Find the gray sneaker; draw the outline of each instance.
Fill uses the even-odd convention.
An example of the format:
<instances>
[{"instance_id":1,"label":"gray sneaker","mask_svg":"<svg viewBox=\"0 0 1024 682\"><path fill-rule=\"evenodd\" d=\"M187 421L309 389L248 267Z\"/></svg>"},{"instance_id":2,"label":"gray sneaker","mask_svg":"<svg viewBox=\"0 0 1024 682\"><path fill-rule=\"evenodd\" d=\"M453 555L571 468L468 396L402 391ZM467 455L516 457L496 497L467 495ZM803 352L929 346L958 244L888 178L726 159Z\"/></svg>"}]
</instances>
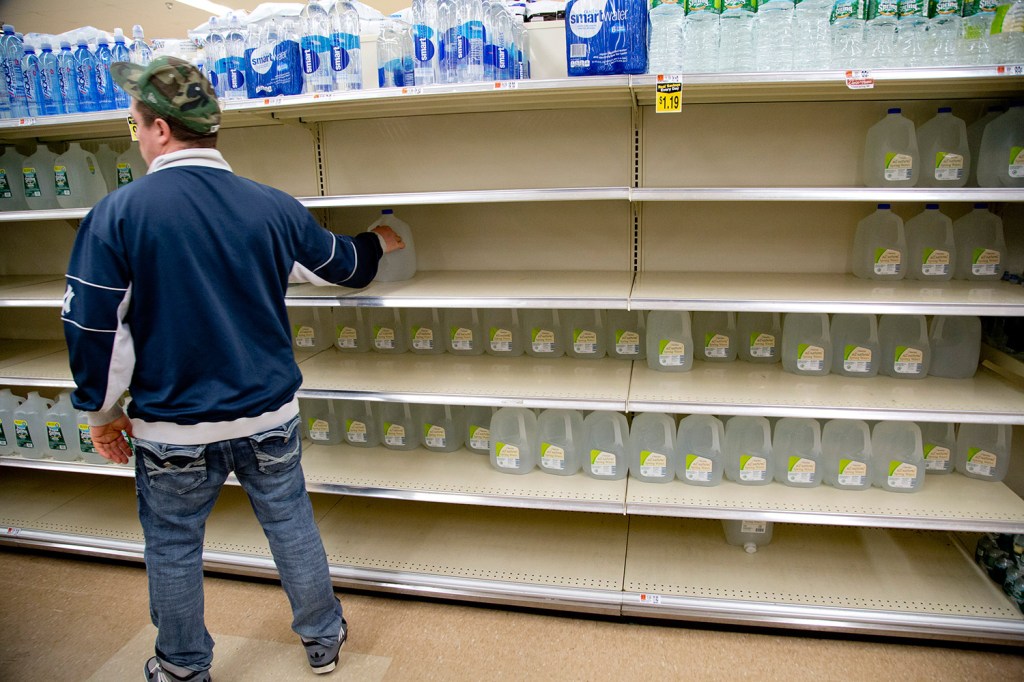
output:
<instances>
[{"instance_id":1,"label":"gray sneaker","mask_svg":"<svg viewBox=\"0 0 1024 682\"><path fill-rule=\"evenodd\" d=\"M144 670L147 682L211 682L211 676L209 670L193 671L186 676L182 677L164 668L157 657L153 656L146 662Z\"/></svg>"},{"instance_id":2,"label":"gray sneaker","mask_svg":"<svg viewBox=\"0 0 1024 682\"><path fill-rule=\"evenodd\" d=\"M343 618L338 641L330 645L323 645L314 640L308 640L300 638L305 649L309 665L315 674L324 674L332 672L337 666L339 658L339 653L347 638L347 623Z\"/></svg>"}]
</instances>

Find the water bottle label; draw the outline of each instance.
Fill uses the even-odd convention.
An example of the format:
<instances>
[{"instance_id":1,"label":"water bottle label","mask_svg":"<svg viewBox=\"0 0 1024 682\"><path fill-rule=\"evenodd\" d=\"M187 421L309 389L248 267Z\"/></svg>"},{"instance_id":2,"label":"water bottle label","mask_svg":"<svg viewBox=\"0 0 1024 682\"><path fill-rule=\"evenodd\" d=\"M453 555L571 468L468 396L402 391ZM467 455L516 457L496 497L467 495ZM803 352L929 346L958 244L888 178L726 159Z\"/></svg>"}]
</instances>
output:
<instances>
[{"instance_id":1,"label":"water bottle label","mask_svg":"<svg viewBox=\"0 0 1024 682\"><path fill-rule=\"evenodd\" d=\"M1024 178L1024 147L1020 146L1015 146L1011 148L1008 172L1011 178Z\"/></svg>"},{"instance_id":2,"label":"water bottle label","mask_svg":"<svg viewBox=\"0 0 1024 682\"><path fill-rule=\"evenodd\" d=\"M712 480L713 466L713 460L691 453L686 455L685 479L689 481L702 482L709 482Z\"/></svg>"},{"instance_id":3,"label":"water bottle label","mask_svg":"<svg viewBox=\"0 0 1024 682\"><path fill-rule=\"evenodd\" d=\"M637 332L625 330L617 330L615 335L616 341L615 347L617 355L638 355L640 351L640 336Z\"/></svg>"},{"instance_id":4,"label":"water bottle label","mask_svg":"<svg viewBox=\"0 0 1024 682\"><path fill-rule=\"evenodd\" d=\"M987 476L991 476L998 463L998 459L997 455L988 451L978 448L969 448L966 467L968 472L976 475Z\"/></svg>"},{"instance_id":5,"label":"water bottle label","mask_svg":"<svg viewBox=\"0 0 1024 682\"><path fill-rule=\"evenodd\" d=\"M745 520L741 522L740 532L747 534L763 534L767 533L767 522L761 521L751 521Z\"/></svg>"},{"instance_id":6,"label":"water bottle label","mask_svg":"<svg viewBox=\"0 0 1024 682\"><path fill-rule=\"evenodd\" d=\"M640 472L642 476L654 478L664 478L668 476L668 457L663 454L654 452L647 450L640 451L640 458L641 468Z\"/></svg>"},{"instance_id":7,"label":"water bottle label","mask_svg":"<svg viewBox=\"0 0 1024 682\"><path fill-rule=\"evenodd\" d=\"M34 449L34 444L27 421L25 420L14 419L15 439L18 447L28 449Z\"/></svg>"},{"instance_id":8,"label":"water bottle label","mask_svg":"<svg viewBox=\"0 0 1024 682\"><path fill-rule=\"evenodd\" d=\"M866 4L861 0L837 0L834 4L830 16L830 23L834 24L838 21L847 19L864 20L866 17ZM923 2L925 0L918 0Z\"/></svg>"},{"instance_id":9,"label":"water bottle label","mask_svg":"<svg viewBox=\"0 0 1024 682\"><path fill-rule=\"evenodd\" d=\"M798 344L797 368L802 371L820 371L824 369L825 353L823 347L807 344Z\"/></svg>"},{"instance_id":10,"label":"water bottle label","mask_svg":"<svg viewBox=\"0 0 1024 682\"><path fill-rule=\"evenodd\" d=\"M861 461L841 459L839 466L838 481L840 485L847 486L864 486L867 482L867 463Z\"/></svg>"},{"instance_id":11,"label":"water bottle label","mask_svg":"<svg viewBox=\"0 0 1024 682\"><path fill-rule=\"evenodd\" d=\"M406 446L406 431L403 425L385 422L385 444L393 446Z\"/></svg>"},{"instance_id":12,"label":"water bottle label","mask_svg":"<svg viewBox=\"0 0 1024 682\"><path fill-rule=\"evenodd\" d=\"M994 13L999 5L1001 0L965 0L963 10L963 17L966 18L977 14L988 13ZM964 36L969 38L969 36Z\"/></svg>"},{"instance_id":13,"label":"water bottle label","mask_svg":"<svg viewBox=\"0 0 1024 682\"><path fill-rule=\"evenodd\" d=\"M948 251L936 249L925 249L923 253L922 266L922 274L926 276L943 276L948 274L950 265L950 254Z\"/></svg>"},{"instance_id":14,"label":"water bottle label","mask_svg":"<svg viewBox=\"0 0 1024 682\"><path fill-rule=\"evenodd\" d=\"M555 341L555 335L553 331L544 329L534 328L531 333L531 344L534 352L541 353L549 353L553 352L553 348Z\"/></svg>"},{"instance_id":15,"label":"water bottle label","mask_svg":"<svg viewBox=\"0 0 1024 682\"><path fill-rule=\"evenodd\" d=\"M476 449L481 450L489 448L491 435L489 428L472 424L469 428L470 442L470 447Z\"/></svg>"},{"instance_id":16,"label":"water bottle label","mask_svg":"<svg viewBox=\"0 0 1024 682\"><path fill-rule=\"evenodd\" d=\"M356 349L358 342L358 332L356 328L344 326L339 326L337 329L336 344L339 348L348 349Z\"/></svg>"},{"instance_id":17,"label":"water bottle label","mask_svg":"<svg viewBox=\"0 0 1024 682\"><path fill-rule=\"evenodd\" d=\"M295 325L293 329L295 345L301 348L310 348L314 346L316 341L316 333L314 327L299 325Z\"/></svg>"},{"instance_id":18,"label":"water bottle label","mask_svg":"<svg viewBox=\"0 0 1024 682\"><path fill-rule=\"evenodd\" d=\"M750 353L751 357L766 358L773 358L776 354L776 340L774 335L754 332L750 336Z\"/></svg>"},{"instance_id":19,"label":"water bottle label","mask_svg":"<svg viewBox=\"0 0 1024 682\"><path fill-rule=\"evenodd\" d=\"M513 334L511 330L492 327L489 332L490 336L490 346L492 351L499 352L510 352L512 349Z\"/></svg>"},{"instance_id":20,"label":"water bottle label","mask_svg":"<svg viewBox=\"0 0 1024 682\"><path fill-rule=\"evenodd\" d=\"M329 424L327 421L319 419L308 419L308 430L310 439L316 441L327 441L330 437L330 429Z\"/></svg>"},{"instance_id":21,"label":"water bottle label","mask_svg":"<svg viewBox=\"0 0 1024 682\"><path fill-rule=\"evenodd\" d=\"M740 481L754 482L767 480L767 460L762 457L746 455L742 455L740 459Z\"/></svg>"},{"instance_id":22,"label":"water bottle label","mask_svg":"<svg viewBox=\"0 0 1024 682\"><path fill-rule=\"evenodd\" d=\"M902 253L898 250L882 248L876 248L875 252L874 267L874 273L878 275L899 275L901 268Z\"/></svg>"},{"instance_id":23,"label":"water bottle label","mask_svg":"<svg viewBox=\"0 0 1024 682\"><path fill-rule=\"evenodd\" d=\"M48 442L50 450L61 451L66 451L68 448L59 422L53 421L47 421L46 425Z\"/></svg>"},{"instance_id":24,"label":"water bottle label","mask_svg":"<svg viewBox=\"0 0 1024 682\"><path fill-rule=\"evenodd\" d=\"M503 468L516 469L520 468L520 449L514 445L498 442L496 445L496 462L499 468Z\"/></svg>"},{"instance_id":25,"label":"water bottle label","mask_svg":"<svg viewBox=\"0 0 1024 682\"><path fill-rule=\"evenodd\" d=\"M817 469L815 461L796 456L790 456L788 459L787 474L787 480L791 483L814 483Z\"/></svg>"},{"instance_id":26,"label":"water bottle label","mask_svg":"<svg viewBox=\"0 0 1024 682\"><path fill-rule=\"evenodd\" d=\"M54 166L55 188L55 192L57 196L71 196L72 192L69 181L67 170L65 166L56 165Z\"/></svg>"},{"instance_id":27,"label":"water bottle label","mask_svg":"<svg viewBox=\"0 0 1024 682\"><path fill-rule=\"evenodd\" d=\"M474 346L473 330L460 327L452 327L450 333L451 345L454 350L473 350Z\"/></svg>"},{"instance_id":28,"label":"water bottle label","mask_svg":"<svg viewBox=\"0 0 1024 682\"><path fill-rule=\"evenodd\" d=\"M354 443L367 443L367 428L365 423L357 420L346 420L346 437L349 442Z\"/></svg>"},{"instance_id":29,"label":"water bottle label","mask_svg":"<svg viewBox=\"0 0 1024 682\"><path fill-rule=\"evenodd\" d=\"M414 327L413 332L412 347L418 350L434 350L434 337L433 330L428 327Z\"/></svg>"},{"instance_id":30,"label":"water bottle label","mask_svg":"<svg viewBox=\"0 0 1024 682\"><path fill-rule=\"evenodd\" d=\"M972 264L972 275L995 275L1000 274L1001 257L1001 253L995 250L980 248L973 249Z\"/></svg>"},{"instance_id":31,"label":"water bottle label","mask_svg":"<svg viewBox=\"0 0 1024 682\"><path fill-rule=\"evenodd\" d=\"M558 446L548 443L541 443L541 466L546 469L561 471L565 471L565 450Z\"/></svg>"},{"instance_id":32,"label":"water bottle label","mask_svg":"<svg viewBox=\"0 0 1024 682\"><path fill-rule=\"evenodd\" d=\"M963 0L930 0L930 16L934 17L945 16L943 17L956 16L960 16L962 13Z\"/></svg>"},{"instance_id":33,"label":"water bottle label","mask_svg":"<svg viewBox=\"0 0 1024 682\"><path fill-rule=\"evenodd\" d=\"M903 181L910 180L912 176L913 166L913 158L909 155L900 153L888 152L885 157L884 177L886 181Z\"/></svg>"},{"instance_id":34,"label":"water bottle label","mask_svg":"<svg viewBox=\"0 0 1024 682\"><path fill-rule=\"evenodd\" d=\"M895 351L894 370L897 374L920 374L922 370L923 358L923 351L919 349L908 347L898 346Z\"/></svg>"},{"instance_id":35,"label":"water bottle label","mask_svg":"<svg viewBox=\"0 0 1024 682\"><path fill-rule=\"evenodd\" d=\"M659 364L662 366L681 366L685 364L686 360L686 352L685 343L667 340L661 340L659 343Z\"/></svg>"},{"instance_id":36,"label":"water bottle label","mask_svg":"<svg viewBox=\"0 0 1024 682\"><path fill-rule=\"evenodd\" d=\"M79 443L81 450L85 454L91 454L97 452L91 437L91 430L89 424L78 424Z\"/></svg>"},{"instance_id":37,"label":"water bottle label","mask_svg":"<svg viewBox=\"0 0 1024 682\"><path fill-rule=\"evenodd\" d=\"M573 329L573 347L575 352L579 354L592 354L597 352L598 334L592 330Z\"/></svg>"},{"instance_id":38,"label":"water bottle label","mask_svg":"<svg viewBox=\"0 0 1024 682\"><path fill-rule=\"evenodd\" d=\"M301 59L302 69L305 74L313 74L321 70L322 63L321 54L325 52L329 53L332 47L326 37L320 36L305 36L301 42Z\"/></svg>"},{"instance_id":39,"label":"water bottle label","mask_svg":"<svg viewBox=\"0 0 1024 682\"><path fill-rule=\"evenodd\" d=\"M867 20L872 20L881 17L885 17L898 18L899 10L899 0L869 0L867 15Z\"/></svg>"},{"instance_id":40,"label":"water bottle label","mask_svg":"<svg viewBox=\"0 0 1024 682\"><path fill-rule=\"evenodd\" d=\"M27 198L34 197L41 197L42 194L38 179L38 175L36 169L31 167L25 167L23 170L23 176L25 195Z\"/></svg>"},{"instance_id":41,"label":"water bottle label","mask_svg":"<svg viewBox=\"0 0 1024 682\"><path fill-rule=\"evenodd\" d=\"M7 437L5 432L4 427L2 420L0 420L0 446L4 446L8 445Z\"/></svg>"},{"instance_id":42,"label":"water bottle label","mask_svg":"<svg viewBox=\"0 0 1024 682\"><path fill-rule=\"evenodd\" d=\"M424 442L427 447L442 448L446 447L447 441L445 428L443 426L430 424L423 425L424 433Z\"/></svg>"},{"instance_id":43,"label":"water bottle label","mask_svg":"<svg viewBox=\"0 0 1024 682\"><path fill-rule=\"evenodd\" d=\"M617 458L615 454L593 448L590 452L590 459L591 473L596 476L615 476L617 468Z\"/></svg>"},{"instance_id":44,"label":"water bottle label","mask_svg":"<svg viewBox=\"0 0 1024 682\"><path fill-rule=\"evenodd\" d=\"M722 0L723 11L738 10L744 10L753 13L757 11L757 0Z\"/></svg>"},{"instance_id":45,"label":"water bottle label","mask_svg":"<svg viewBox=\"0 0 1024 682\"><path fill-rule=\"evenodd\" d=\"M10 184L5 169L0 169L0 198L9 199L13 196Z\"/></svg>"},{"instance_id":46,"label":"water bottle label","mask_svg":"<svg viewBox=\"0 0 1024 682\"><path fill-rule=\"evenodd\" d=\"M395 349L395 329L386 327L375 326L373 330L374 338L374 346L378 349Z\"/></svg>"},{"instance_id":47,"label":"water bottle label","mask_svg":"<svg viewBox=\"0 0 1024 682\"><path fill-rule=\"evenodd\" d=\"M720 14L722 4L721 0L685 0L684 9L686 15L702 12L706 12Z\"/></svg>"},{"instance_id":48,"label":"water bottle label","mask_svg":"<svg viewBox=\"0 0 1024 682\"><path fill-rule=\"evenodd\" d=\"M908 463L900 461L890 461L887 480L889 487L895 488L908 489L913 488L918 476L918 467Z\"/></svg>"},{"instance_id":49,"label":"water bottle label","mask_svg":"<svg viewBox=\"0 0 1024 682\"><path fill-rule=\"evenodd\" d=\"M728 357L730 345L730 338L724 335L713 333L709 333L705 335L705 342L704 349L705 357L712 358L724 358Z\"/></svg>"},{"instance_id":50,"label":"water bottle label","mask_svg":"<svg viewBox=\"0 0 1024 682\"><path fill-rule=\"evenodd\" d=\"M844 351L844 360L843 367L846 372L857 373L867 373L871 371L872 361L872 353L871 349L853 345L846 345Z\"/></svg>"},{"instance_id":51,"label":"water bottle label","mask_svg":"<svg viewBox=\"0 0 1024 682\"><path fill-rule=\"evenodd\" d=\"M928 0L899 0L900 14L901 19L908 17L915 16L924 18L928 18Z\"/></svg>"},{"instance_id":52,"label":"water bottle label","mask_svg":"<svg viewBox=\"0 0 1024 682\"><path fill-rule=\"evenodd\" d=\"M117 189L131 183L133 180L133 176L130 164L126 163L118 163L116 167L117 183Z\"/></svg>"},{"instance_id":53,"label":"water bottle label","mask_svg":"<svg viewBox=\"0 0 1024 682\"><path fill-rule=\"evenodd\" d=\"M937 152L934 174L935 179L941 181L955 181L963 178L965 165L963 156L958 154L945 152Z\"/></svg>"},{"instance_id":54,"label":"water bottle label","mask_svg":"<svg viewBox=\"0 0 1024 682\"><path fill-rule=\"evenodd\" d=\"M926 463L926 471L948 471L950 467L951 453L950 449L939 445L927 443L924 446L924 452Z\"/></svg>"}]
</instances>

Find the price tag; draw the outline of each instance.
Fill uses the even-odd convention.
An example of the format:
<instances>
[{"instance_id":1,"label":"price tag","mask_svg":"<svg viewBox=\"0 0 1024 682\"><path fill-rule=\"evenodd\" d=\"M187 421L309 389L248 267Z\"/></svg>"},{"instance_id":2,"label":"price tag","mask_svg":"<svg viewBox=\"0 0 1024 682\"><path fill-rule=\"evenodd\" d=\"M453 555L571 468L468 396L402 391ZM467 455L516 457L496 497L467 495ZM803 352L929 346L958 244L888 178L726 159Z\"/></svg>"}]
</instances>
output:
<instances>
[{"instance_id":1,"label":"price tag","mask_svg":"<svg viewBox=\"0 0 1024 682\"><path fill-rule=\"evenodd\" d=\"M999 75L1018 76L1024 76L1024 65L1002 65L997 67L997 71Z\"/></svg>"},{"instance_id":2,"label":"price tag","mask_svg":"<svg viewBox=\"0 0 1024 682\"><path fill-rule=\"evenodd\" d=\"M422 93L422 88L416 87L409 87L411 88L402 87L402 95L418 95Z\"/></svg>"},{"instance_id":3,"label":"price tag","mask_svg":"<svg viewBox=\"0 0 1024 682\"><path fill-rule=\"evenodd\" d=\"M127 121L132 142L133 141L138 141L138 136L137 132L138 128L138 124L131 115L127 116Z\"/></svg>"},{"instance_id":4,"label":"price tag","mask_svg":"<svg viewBox=\"0 0 1024 682\"><path fill-rule=\"evenodd\" d=\"M35 118L21 118L17 121L19 126L29 126L35 124Z\"/></svg>"},{"instance_id":5,"label":"price tag","mask_svg":"<svg viewBox=\"0 0 1024 682\"><path fill-rule=\"evenodd\" d=\"M848 70L846 73L846 84L849 89L873 89L874 85L874 80L869 70Z\"/></svg>"},{"instance_id":6,"label":"price tag","mask_svg":"<svg viewBox=\"0 0 1024 682\"><path fill-rule=\"evenodd\" d=\"M658 75L656 86L656 113L680 113L682 106L682 84L680 75Z\"/></svg>"},{"instance_id":7,"label":"price tag","mask_svg":"<svg viewBox=\"0 0 1024 682\"><path fill-rule=\"evenodd\" d=\"M510 89L510 90L518 88L518 81L496 81L494 84L494 89Z\"/></svg>"},{"instance_id":8,"label":"price tag","mask_svg":"<svg viewBox=\"0 0 1024 682\"><path fill-rule=\"evenodd\" d=\"M15 536L20 535L21 529L13 527L8 527L2 531L4 534L10 536Z\"/></svg>"},{"instance_id":9,"label":"price tag","mask_svg":"<svg viewBox=\"0 0 1024 682\"><path fill-rule=\"evenodd\" d=\"M650 605L661 605L661 596L654 594L640 594L640 600L641 604Z\"/></svg>"}]
</instances>

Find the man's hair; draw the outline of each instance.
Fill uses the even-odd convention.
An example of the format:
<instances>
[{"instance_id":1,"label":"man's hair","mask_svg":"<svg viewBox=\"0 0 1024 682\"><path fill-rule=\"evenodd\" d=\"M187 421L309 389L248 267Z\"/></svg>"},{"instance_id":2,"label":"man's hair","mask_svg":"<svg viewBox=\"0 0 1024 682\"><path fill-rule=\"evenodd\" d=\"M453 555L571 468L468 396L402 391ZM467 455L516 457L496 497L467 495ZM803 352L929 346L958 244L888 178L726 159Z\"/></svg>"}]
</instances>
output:
<instances>
[{"instance_id":1,"label":"man's hair","mask_svg":"<svg viewBox=\"0 0 1024 682\"><path fill-rule=\"evenodd\" d=\"M198 133L188 128L175 119L161 115L150 106L138 98L135 102L135 108L144 125L151 126L157 118L163 119L168 124L171 135L174 139L191 147L208 148L216 148L218 136L217 132L207 133Z\"/></svg>"}]
</instances>

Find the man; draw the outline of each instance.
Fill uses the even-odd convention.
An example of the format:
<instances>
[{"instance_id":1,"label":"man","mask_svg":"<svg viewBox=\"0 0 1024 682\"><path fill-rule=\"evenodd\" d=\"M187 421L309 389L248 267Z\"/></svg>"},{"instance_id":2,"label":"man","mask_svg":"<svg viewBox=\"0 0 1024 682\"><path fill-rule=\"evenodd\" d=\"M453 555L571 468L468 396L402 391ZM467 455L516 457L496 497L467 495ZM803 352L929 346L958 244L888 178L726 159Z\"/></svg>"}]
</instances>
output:
<instances>
[{"instance_id":1,"label":"man","mask_svg":"<svg viewBox=\"0 0 1024 682\"><path fill-rule=\"evenodd\" d=\"M122 432L133 437L139 514L144 533L152 618L158 630L154 657L145 664L146 680L210 681L213 640L203 625L202 548L206 520L228 474L234 470L266 534L294 616L292 627L301 639L314 673L333 671L348 631L329 576L326 556L304 484L296 392L302 380L293 356L284 298L289 280L362 287L374 279L381 254L404 247L395 233L385 226L352 238L326 232L296 200L275 189L235 176L215 146L221 113L212 86L190 63L166 56L145 67L126 63L112 64L111 75L133 97L131 112L138 124L139 146L150 173L102 199L81 223L70 262L62 317L75 379L74 406L89 413L93 441L103 457L124 464L133 453ZM132 398L125 415L118 402L127 388Z\"/></svg>"}]
</instances>

